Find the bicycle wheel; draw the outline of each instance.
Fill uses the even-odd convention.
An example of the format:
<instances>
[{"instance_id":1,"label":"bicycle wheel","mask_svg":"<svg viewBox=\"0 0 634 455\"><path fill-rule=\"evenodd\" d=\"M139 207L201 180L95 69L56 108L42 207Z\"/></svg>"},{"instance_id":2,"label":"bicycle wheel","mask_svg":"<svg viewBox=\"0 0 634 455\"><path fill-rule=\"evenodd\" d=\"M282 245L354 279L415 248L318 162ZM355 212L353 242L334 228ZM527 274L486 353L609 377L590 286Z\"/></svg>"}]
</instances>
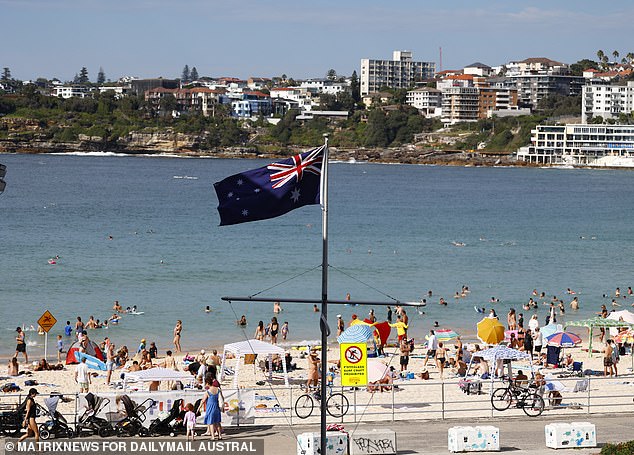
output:
<instances>
[{"instance_id":1,"label":"bicycle wheel","mask_svg":"<svg viewBox=\"0 0 634 455\"><path fill-rule=\"evenodd\" d=\"M348 412L349 406L349 402L347 398L341 393L334 393L326 400L326 407L327 411L332 417L339 418L344 416Z\"/></svg>"},{"instance_id":2,"label":"bicycle wheel","mask_svg":"<svg viewBox=\"0 0 634 455\"><path fill-rule=\"evenodd\" d=\"M521 399L523 400L522 407L523 411L530 417L536 417L542 414L544 409L545 405L543 398L537 394L533 392L526 395Z\"/></svg>"},{"instance_id":3,"label":"bicycle wheel","mask_svg":"<svg viewBox=\"0 0 634 455\"><path fill-rule=\"evenodd\" d=\"M507 410L510 406L513 398L512 394L510 390L506 388L497 388L493 393L491 397L491 403L493 408L499 411L503 411Z\"/></svg>"},{"instance_id":4,"label":"bicycle wheel","mask_svg":"<svg viewBox=\"0 0 634 455\"><path fill-rule=\"evenodd\" d=\"M312 413L314 405L314 401L312 397L308 394L303 394L296 400L295 405L295 411L298 417L302 419L308 418Z\"/></svg>"}]
</instances>

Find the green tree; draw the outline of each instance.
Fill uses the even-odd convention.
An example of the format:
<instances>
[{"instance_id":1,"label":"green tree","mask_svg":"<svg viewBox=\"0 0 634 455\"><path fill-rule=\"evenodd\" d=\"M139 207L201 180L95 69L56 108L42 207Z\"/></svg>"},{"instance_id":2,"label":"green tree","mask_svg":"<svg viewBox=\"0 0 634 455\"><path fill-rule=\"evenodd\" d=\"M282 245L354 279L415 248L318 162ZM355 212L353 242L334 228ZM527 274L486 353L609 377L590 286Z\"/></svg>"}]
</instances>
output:
<instances>
[{"instance_id":1,"label":"green tree","mask_svg":"<svg viewBox=\"0 0 634 455\"><path fill-rule=\"evenodd\" d=\"M627 59L630 64L634 61L634 53L630 52L628 52L626 56Z\"/></svg>"},{"instance_id":2,"label":"green tree","mask_svg":"<svg viewBox=\"0 0 634 455\"><path fill-rule=\"evenodd\" d=\"M98 84L102 84L105 83L106 79L105 73L102 67L100 67L99 70L97 77L97 82Z\"/></svg>"},{"instance_id":3,"label":"green tree","mask_svg":"<svg viewBox=\"0 0 634 455\"><path fill-rule=\"evenodd\" d=\"M599 70L599 64L592 60L587 59L583 59L579 61L570 65L571 74L575 76L581 76L584 70L591 69Z\"/></svg>"},{"instance_id":4,"label":"green tree","mask_svg":"<svg viewBox=\"0 0 634 455\"><path fill-rule=\"evenodd\" d=\"M337 79L337 74L336 70L332 69L329 69L326 75L326 78L329 80L333 81Z\"/></svg>"},{"instance_id":5,"label":"green tree","mask_svg":"<svg viewBox=\"0 0 634 455\"><path fill-rule=\"evenodd\" d=\"M176 110L178 106L177 101L174 95L169 93L161 98L159 108L163 113L163 115L167 117L171 115L172 111Z\"/></svg>"},{"instance_id":6,"label":"green tree","mask_svg":"<svg viewBox=\"0 0 634 455\"><path fill-rule=\"evenodd\" d=\"M190 77L190 81L194 81L198 79L199 77L196 67L192 67L189 77Z\"/></svg>"},{"instance_id":7,"label":"green tree","mask_svg":"<svg viewBox=\"0 0 634 455\"><path fill-rule=\"evenodd\" d=\"M81 84L88 84L89 82L88 71L86 67L82 67L82 69L80 71L78 78L78 83Z\"/></svg>"},{"instance_id":8,"label":"green tree","mask_svg":"<svg viewBox=\"0 0 634 455\"><path fill-rule=\"evenodd\" d=\"M11 72L9 68L4 66L2 74L1 79L3 82L8 82L12 79L11 76Z\"/></svg>"},{"instance_id":9,"label":"green tree","mask_svg":"<svg viewBox=\"0 0 634 455\"><path fill-rule=\"evenodd\" d=\"M188 65L186 64L183 69L181 77L181 80L184 82L188 82L190 79L190 70Z\"/></svg>"},{"instance_id":10,"label":"green tree","mask_svg":"<svg viewBox=\"0 0 634 455\"><path fill-rule=\"evenodd\" d=\"M351 94L353 99L355 103L357 103L361 100L360 91L360 85L356 71L357 70L354 70L351 77Z\"/></svg>"},{"instance_id":11,"label":"green tree","mask_svg":"<svg viewBox=\"0 0 634 455\"><path fill-rule=\"evenodd\" d=\"M373 109L369 114L365 134L364 145L368 146L385 147L389 144L389 140L386 117L385 113L379 109Z\"/></svg>"},{"instance_id":12,"label":"green tree","mask_svg":"<svg viewBox=\"0 0 634 455\"><path fill-rule=\"evenodd\" d=\"M614 57L615 62L618 61L618 58L620 54L619 53L617 50L614 50L612 53L613 59Z\"/></svg>"}]
</instances>

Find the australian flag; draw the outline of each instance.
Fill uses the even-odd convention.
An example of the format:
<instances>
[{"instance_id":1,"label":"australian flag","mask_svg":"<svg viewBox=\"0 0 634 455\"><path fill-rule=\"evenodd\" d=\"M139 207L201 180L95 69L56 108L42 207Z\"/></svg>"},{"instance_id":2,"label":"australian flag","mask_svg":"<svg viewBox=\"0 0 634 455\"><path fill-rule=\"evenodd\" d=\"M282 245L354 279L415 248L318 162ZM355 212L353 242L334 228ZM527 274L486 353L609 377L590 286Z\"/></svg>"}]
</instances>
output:
<instances>
[{"instance_id":1,"label":"australian flag","mask_svg":"<svg viewBox=\"0 0 634 455\"><path fill-rule=\"evenodd\" d=\"M220 225L229 225L266 219L277 217L297 208L307 205L320 203L321 171L325 145L292 157L260 168L236 174L214 184L219 202L218 209L220 216Z\"/></svg>"}]
</instances>

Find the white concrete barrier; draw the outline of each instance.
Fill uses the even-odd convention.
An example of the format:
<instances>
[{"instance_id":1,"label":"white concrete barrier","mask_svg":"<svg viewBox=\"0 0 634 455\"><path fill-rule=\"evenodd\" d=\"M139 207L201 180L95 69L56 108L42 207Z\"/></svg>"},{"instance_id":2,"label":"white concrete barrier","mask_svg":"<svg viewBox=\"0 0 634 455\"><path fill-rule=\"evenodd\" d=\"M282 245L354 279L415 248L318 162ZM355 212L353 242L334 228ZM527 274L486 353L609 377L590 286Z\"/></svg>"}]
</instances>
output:
<instances>
[{"instance_id":1,"label":"white concrete barrier","mask_svg":"<svg viewBox=\"0 0 634 455\"><path fill-rule=\"evenodd\" d=\"M320 455L320 432L309 432L305 433L299 434L297 438L297 455ZM326 433L326 455L348 455L348 434L346 433L335 431Z\"/></svg>"},{"instance_id":2,"label":"white concrete barrier","mask_svg":"<svg viewBox=\"0 0 634 455\"><path fill-rule=\"evenodd\" d=\"M587 422L560 423L556 422L545 426L545 438L546 446L553 449L566 448L596 447L596 429L594 424Z\"/></svg>"},{"instance_id":3,"label":"white concrete barrier","mask_svg":"<svg viewBox=\"0 0 634 455\"><path fill-rule=\"evenodd\" d=\"M397 453L397 448L396 433L389 429L375 429L371 431L356 431L349 436L350 455L385 455Z\"/></svg>"},{"instance_id":4,"label":"white concrete barrier","mask_svg":"<svg viewBox=\"0 0 634 455\"><path fill-rule=\"evenodd\" d=\"M478 426L474 427L468 426L451 427L448 431L448 448L450 452L466 452L489 451L500 451L499 430L497 427L489 426Z\"/></svg>"}]
</instances>

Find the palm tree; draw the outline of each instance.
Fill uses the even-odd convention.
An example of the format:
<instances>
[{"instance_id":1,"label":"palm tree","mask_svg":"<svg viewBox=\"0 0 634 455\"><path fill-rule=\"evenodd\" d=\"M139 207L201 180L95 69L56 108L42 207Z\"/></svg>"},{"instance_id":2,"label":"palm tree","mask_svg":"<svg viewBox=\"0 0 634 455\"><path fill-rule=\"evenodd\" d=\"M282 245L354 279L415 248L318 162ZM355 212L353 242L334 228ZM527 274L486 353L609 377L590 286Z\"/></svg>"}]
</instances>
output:
<instances>
[{"instance_id":1,"label":"palm tree","mask_svg":"<svg viewBox=\"0 0 634 455\"><path fill-rule=\"evenodd\" d=\"M613 58L614 56L614 61L616 62L620 54L619 53L617 50L615 50L612 52Z\"/></svg>"},{"instance_id":2,"label":"palm tree","mask_svg":"<svg viewBox=\"0 0 634 455\"><path fill-rule=\"evenodd\" d=\"M605 54L603 50L598 50L596 54L599 61L600 63L605 55Z\"/></svg>"},{"instance_id":3,"label":"palm tree","mask_svg":"<svg viewBox=\"0 0 634 455\"><path fill-rule=\"evenodd\" d=\"M628 52L626 56L627 59L629 63L633 63L632 62L634 59L634 53L630 52Z\"/></svg>"}]
</instances>

